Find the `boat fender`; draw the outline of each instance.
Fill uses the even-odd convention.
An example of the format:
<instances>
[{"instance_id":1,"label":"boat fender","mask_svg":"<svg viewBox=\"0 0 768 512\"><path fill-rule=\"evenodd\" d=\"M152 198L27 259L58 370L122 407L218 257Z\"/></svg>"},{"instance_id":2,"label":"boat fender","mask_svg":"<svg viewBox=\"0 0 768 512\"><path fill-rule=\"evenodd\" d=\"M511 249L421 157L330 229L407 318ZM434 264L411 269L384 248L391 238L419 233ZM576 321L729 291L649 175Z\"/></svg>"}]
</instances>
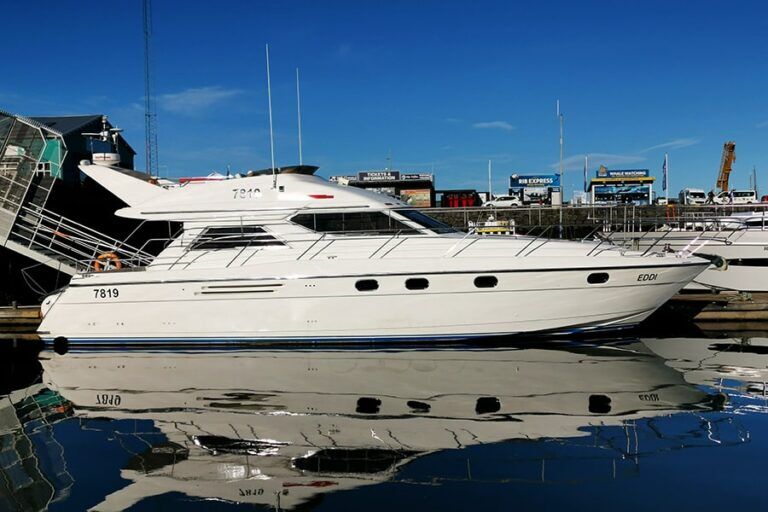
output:
<instances>
[{"instance_id":1,"label":"boat fender","mask_svg":"<svg viewBox=\"0 0 768 512\"><path fill-rule=\"evenodd\" d=\"M54 350L57 354L62 355L67 354L69 346L69 342L67 338L62 336L58 336L53 340L53 344Z\"/></svg>"},{"instance_id":2,"label":"boat fender","mask_svg":"<svg viewBox=\"0 0 768 512\"><path fill-rule=\"evenodd\" d=\"M93 265L94 271L97 272L108 269L109 265L113 265L116 270L122 269L122 263L119 257L113 252L107 252L100 255L94 260Z\"/></svg>"},{"instance_id":3,"label":"boat fender","mask_svg":"<svg viewBox=\"0 0 768 512\"><path fill-rule=\"evenodd\" d=\"M719 271L724 271L728 269L728 263L726 259L722 257L718 256L715 256L711 261L713 266Z\"/></svg>"}]
</instances>

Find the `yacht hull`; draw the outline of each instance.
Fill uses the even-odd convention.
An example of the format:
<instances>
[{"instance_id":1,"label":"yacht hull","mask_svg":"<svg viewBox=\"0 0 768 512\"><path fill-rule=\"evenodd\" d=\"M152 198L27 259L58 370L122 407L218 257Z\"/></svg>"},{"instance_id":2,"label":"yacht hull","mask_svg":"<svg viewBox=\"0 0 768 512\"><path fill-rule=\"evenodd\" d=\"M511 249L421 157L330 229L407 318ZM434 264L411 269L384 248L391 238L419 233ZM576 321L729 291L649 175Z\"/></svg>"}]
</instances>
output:
<instances>
[{"instance_id":1,"label":"yacht hull","mask_svg":"<svg viewBox=\"0 0 768 512\"><path fill-rule=\"evenodd\" d=\"M641 251L659 251L667 247L672 251L695 250L696 254L704 254L725 259L725 264L712 265L685 287L690 290L724 290L750 292L768 292L768 230L747 229L733 232L670 231L614 233L612 238L616 243Z\"/></svg>"},{"instance_id":2,"label":"yacht hull","mask_svg":"<svg viewBox=\"0 0 768 512\"><path fill-rule=\"evenodd\" d=\"M527 333L561 334L584 331L628 328L642 321L705 268L706 261L644 258L651 264L544 270L537 268L479 272L465 271L425 271L411 274L295 276L166 281L156 280L122 282L106 273L75 280L64 292L47 300L39 335L49 341L62 336L72 343L214 343L267 342L276 343L430 341L461 340ZM475 277L492 275L498 280L495 287L476 288ZM407 290L404 282L414 277L428 280L427 289ZM377 290L358 291L355 285L362 280L376 280ZM589 275L606 273L608 281L590 285Z\"/></svg>"}]
</instances>

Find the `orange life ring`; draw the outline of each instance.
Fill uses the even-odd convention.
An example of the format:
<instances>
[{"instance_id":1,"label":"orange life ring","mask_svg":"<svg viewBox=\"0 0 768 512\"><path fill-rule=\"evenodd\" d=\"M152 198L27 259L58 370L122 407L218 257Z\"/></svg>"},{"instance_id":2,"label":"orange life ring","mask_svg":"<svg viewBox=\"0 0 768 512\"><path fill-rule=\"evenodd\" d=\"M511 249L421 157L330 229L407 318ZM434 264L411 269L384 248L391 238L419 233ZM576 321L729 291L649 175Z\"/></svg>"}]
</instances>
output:
<instances>
[{"instance_id":1,"label":"orange life ring","mask_svg":"<svg viewBox=\"0 0 768 512\"><path fill-rule=\"evenodd\" d=\"M100 255L94 260L93 265L94 271L99 272L106 269L108 264L111 263L117 271L122 268L122 264L118 256L113 252L108 252Z\"/></svg>"}]
</instances>

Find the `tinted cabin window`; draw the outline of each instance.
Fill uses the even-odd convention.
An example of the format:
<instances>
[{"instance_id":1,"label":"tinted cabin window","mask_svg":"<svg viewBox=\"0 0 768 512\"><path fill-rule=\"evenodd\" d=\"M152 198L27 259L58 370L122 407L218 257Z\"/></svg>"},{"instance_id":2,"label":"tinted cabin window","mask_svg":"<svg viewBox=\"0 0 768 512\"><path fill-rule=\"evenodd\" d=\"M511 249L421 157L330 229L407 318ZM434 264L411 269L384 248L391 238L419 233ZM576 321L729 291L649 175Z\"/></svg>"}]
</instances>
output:
<instances>
[{"instance_id":1,"label":"tinted cabin window","mask_svg":"<svg viewBox=\"0 0 768 512\"><path fill-rule=\"evenodd\" d=\"M190 244L190 250L203 250L237 248L251 246L256 246L285 245L284 243L265 231L262 227L256 226L230 226L226 227L215 227L207 228Z\"/></svg>"},{"instance_id":2,"label":"tinted cabin window","mask_svg":"<svg viewBox=\"0 0 768 512\"><path fill-rule=\"evenodd\" d=\"M411 278L406 280L405 285L407 289L412 290L421 290L429 288L429 281L424 278Z\"/></svg>"},{"instance_id":3,"label":"tinted cabin window","mask_svg":"<svg viewBox=\"0 0 768 512\"><path fill-rule=\"evenodd\" d=\"M358 291L373 291L378 289L378 281L370 279L362 280L356 282L355 286Z\"/></svg>"},{"instance_id":4,"label":"tinted cabin window","mask_svg":"<svg viewBox=\"0 0 768 512\"><path fill-rule=\"evenodd\" d=\"M491 288L496 287L498 283L498 279L494 276L479 276L475 278L474 283L477 288Z\"/></svg>"},{"instance_id":5,"label":"tinted cabin window","mask_svg":"<svg viewBox=\"0 0 768 512\"><path fill-rule=\"evenodd\" d=\"M418 224L436 233L449 233L456 232L456 229L433 218L417 210L407 209L397 209L397 213Z\"/></svg>"},{"instance_id":6,"label":"tinted cabin window","mask_svg":"<svg viewBox=\"0 0 768 512\"><path fill-rule=\"evenodd\" d=\"M368 235L401 233L412 234L419 232L382 212L344 212L342 213L311 213L299 214L291 218L292 222L317 232L354 235Z\"/></svg>"},{"instance_id":7,"label":"tinted cabin window","mask_svg":"<svg viewBox=\"0 0 768 512\"><path fill-rule=\"evenodd\" d=\"M588 275L587 282L590 284L601 284L607 282L609 279L609 274L601 272L602 273L593 273Z\"/></svg>"}]
</instances>

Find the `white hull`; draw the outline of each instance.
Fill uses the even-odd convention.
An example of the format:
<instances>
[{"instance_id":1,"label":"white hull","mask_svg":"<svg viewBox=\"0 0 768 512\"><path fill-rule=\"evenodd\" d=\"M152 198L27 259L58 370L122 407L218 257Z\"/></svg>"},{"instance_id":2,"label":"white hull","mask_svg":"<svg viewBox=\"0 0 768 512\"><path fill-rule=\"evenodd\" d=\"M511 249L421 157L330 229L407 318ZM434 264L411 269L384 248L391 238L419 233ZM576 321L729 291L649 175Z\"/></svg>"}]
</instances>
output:
<instances>
[{"instance_id":1,"label":"white hull","mask_svg":"<svg viewBox=\"0 0 768 512\"><path fill-rule=\"evenodd\" d=\"M719 268L713 265L703 272L688 285L686 289L726 290L752 292L768 292L768 230L754 229L744 229L735 231L714 231L710 232L692 231L670 231L613 233L612 238L615 242L639 251L662 251L665 247L672 251L693 250L698 254L717 256L726 260L727 264Z\"/></svg>"},{"instance_id":2,"label":"white hull","mask_svg":"<svg viewBox=\"0 0 768 512\"><path fill-rule=\"evenodd\" d=\"M544 270L519 268L493 272L499 284L491 289L475 289L472 279L487 272L449 271L438 273L421 272L376 276L378 291L358 292L354 283L367 276L333 276L324 271L323 277L257 277L252 270L240 278L216 280L210 271L205 279L187 279L177 282L162 282L163 272L145 272L146 278L159 273L155 281L140 283L130 274L102 274L74 280L66 292L58 296L39 329L43 339L63 336L71 342L120 342L333 341L452 340L521 333L572 331L633 326L643 320L701 271L702 263L644 259L637 262L654 264L599 269ZM430 283L428 290L405 290L403 283L409 277L426 277ZM597 285L587 284L587 276L598 271L610 274L609 282ZM94 296L104 289L119 289L117 298ZM643 275L655 275L654 281L638 281ZM124 275L135 279L131 282L120 281Z\"/></svg>"}]
</instances>

